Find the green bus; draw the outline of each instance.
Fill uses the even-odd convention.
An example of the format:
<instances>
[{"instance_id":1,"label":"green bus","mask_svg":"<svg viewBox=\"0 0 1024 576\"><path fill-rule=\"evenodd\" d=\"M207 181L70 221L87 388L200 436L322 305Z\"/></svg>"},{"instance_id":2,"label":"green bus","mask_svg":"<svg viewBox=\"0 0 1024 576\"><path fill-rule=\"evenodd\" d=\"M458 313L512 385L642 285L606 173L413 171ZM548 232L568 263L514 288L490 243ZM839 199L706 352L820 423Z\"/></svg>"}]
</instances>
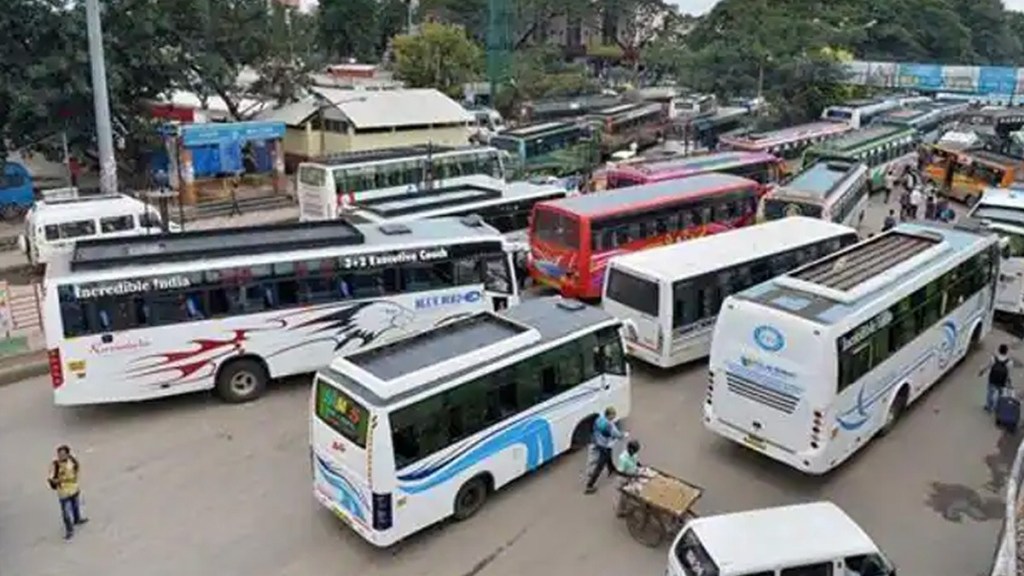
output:
<instances>
[{"instance_id":1,"label":"green bus","mask_svg":"<svg viewBox=\"0 0 1024 576\"><path fill-rule=\"evenodd\" d=\"M490 139L490 146L511 154L514 167L510 172L519 177L546 175L559 177L587 171L599 161L599 150L596 131L587 123L567 122L543 122L505 130Z\"/></svg>"},{"instance_id":2,"label":"green bus","mask_svg":"<svg viewBox=\"0 0 1024 576\"><path fill-rule=\"evenodd\" d=\"M919 141L919 134L914 128L903 125L880 124L858 129L808 148L804 153L803 166L809 166L821 158L844 158L866 163L870 170L868 184L872 191L885 188L886 182L886 174L892 174L899 177L916 164Z\"/></svg>"}]
</instances>

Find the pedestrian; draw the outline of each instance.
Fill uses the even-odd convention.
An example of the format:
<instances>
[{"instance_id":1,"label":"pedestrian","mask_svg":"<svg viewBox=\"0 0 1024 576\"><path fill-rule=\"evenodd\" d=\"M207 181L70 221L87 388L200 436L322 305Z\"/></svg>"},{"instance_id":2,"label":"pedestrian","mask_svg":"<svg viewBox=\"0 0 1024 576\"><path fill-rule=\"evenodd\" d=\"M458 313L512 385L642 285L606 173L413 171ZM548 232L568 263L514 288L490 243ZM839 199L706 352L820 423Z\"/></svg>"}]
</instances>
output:
<instances>
[{"instance_id":1,"label":"pedestrian","mask_svg":"<svg viewBox=\"0 0 1024 576\"><path fill-rule=\"evenodd\" d=\"M635 477L639 475L639 453L641 446L638 440L633 439L628 442L625 450L620 453L617 466L619 474L625 477L630 478Z\"/></svg>"},{"instance_id":2,"label":"pedestrian","mask_svg":"<svg viewBox=\"0 0 1024 576\"><path fill-rule=\"evenodd\" d=\"M592 494L596 492L595 484L601 473L606 469L610 475L617 473L613 460L612 451L615 442L626 437L624 433L620 431L616 423L617 411L612 407L608 407L604 412L595 422L593 428L591 449L595 454L594 462L589 475L585 490L585 494Z\"/></svg>"},{"instance_id":3,"label":"pedestrian","mask_svg":"<svg viewBox=\"0 0 1024 576\"><path fill-rule=\"evenodd\" d=\"M900 221L905 221L909 219L910 209L910 192L905 190L900 194Z\"/></svg>"},{"instance_id":4,"label":"pedestrian","mask_svg":"<svg viewBox=\"0 0 1024 576\"><path fill-rule=\"evenodd\" d=\"M889 203L891 199L891 194L893 189L897 184L895 175L891 170L886 173L885 177L884 190L884 197L883 199L885 204Z\"/></svg>"},{"instance_id":5,"label":"pedestrian","mask_svg":"<svg viewBox=\"0 0 1024 576\"><path fill-rule=\"evenodd\" d=\"M978 373L979 377L988 372L985 411L991 412L995 409L996 403L1006 388L1010 387L1010 370L1013 366L1013 360L1009 356L1009 347L1005 344L1000 344L996 353L985 367Z\"/></svg>"},{"instance_id":6,"label":"pedestrian","mask_svg":"<svg viewBox=\"0 0 1024 576\"><path fill-rule=\"evenodd\" d=\"M910 219L915 220L921 216L920 209L923 202L923 197L919 188L915 187L910 193L909 201Z\"/></svg>"},{"instance_id":7,"label":"pedestrian","mask_svg":"<svg viewBox=\"0 0 1024 576\"><path fill-rule=\"evenodd\" d=\"M62 445L57 448L57 457L52 463L48 479L49 486L57 492L65 531L64 537L66 541L72 538L75 526L83 525L89 521L81 514L79 481L80 467L78 460L71 453L70 448L66 445Z\"/></svg>"},{"instance_id":8,"label":"pedestrian","mask_svg":"<svg viewBox=\"0 0 1024 576\"><path fill-rule=\"evenodd\" d=\"M897 222L895 211L896 210L890 209L888 214L884 220L882 230L882 232L888 231L896 226Z\"/></svg>"},{"instance_id":9,"label":"pedestrian","mask_svg":"<svg viewBox=\"0 0 1024 576\"><path fill-rule=\"evenodd\" d=\"M925 207L925 220L937 220L936 211L936 200L934 192L930 191L926 194Z\"/></svg>"},{"instance_id":10,"label":"pedestrian","mask_svg":"<svg viewBox=\"0 0 1024 576\"><path fill-rule=\"evenodd\" d=\"M937 196L936 207L936 212L937 218L941 221L948 223L950 221L948 212L949 210L949 204L948 199L943 196Z\"/></svg>"}]
</instances>

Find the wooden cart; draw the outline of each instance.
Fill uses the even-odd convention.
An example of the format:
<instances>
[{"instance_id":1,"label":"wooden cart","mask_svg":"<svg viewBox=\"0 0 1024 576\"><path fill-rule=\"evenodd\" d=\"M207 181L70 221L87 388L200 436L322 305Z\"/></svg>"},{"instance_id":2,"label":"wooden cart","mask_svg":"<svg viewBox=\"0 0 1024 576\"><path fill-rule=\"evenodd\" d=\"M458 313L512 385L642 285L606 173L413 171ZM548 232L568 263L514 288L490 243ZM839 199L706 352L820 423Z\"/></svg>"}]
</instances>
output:
<instances>
[{"instance_id":1,"label":"wooden cart","mask_svg":"<svg viewBox=\"0 0 1024 576\"><path fill-rule=\"evenodd\" d=\"M703 489L655 468L643 467L638 477L622 484L619 489L619 497L616 507L617 516L625 518L631 536L640 543L653 548L659 546L667 539L675 536L687 520L697 516L692 507L703 494Z\"/></svg>"}]
</instances>

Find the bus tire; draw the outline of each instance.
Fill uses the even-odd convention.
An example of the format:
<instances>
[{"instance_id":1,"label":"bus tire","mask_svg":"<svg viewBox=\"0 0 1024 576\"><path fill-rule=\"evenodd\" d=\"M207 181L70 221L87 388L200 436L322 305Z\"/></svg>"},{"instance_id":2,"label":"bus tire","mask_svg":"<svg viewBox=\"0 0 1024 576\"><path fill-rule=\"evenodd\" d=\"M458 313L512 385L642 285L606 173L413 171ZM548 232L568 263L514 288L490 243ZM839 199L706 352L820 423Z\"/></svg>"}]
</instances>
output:
<instances>
[{"instance_id":1,"label":"bus tire","mask_svg":"<svg viewBox=\"0 0 1024 576\"><path fill-rule=\"evenodd\" d=\"M592 414L579 422L573 432L570 442L569 451L577 451L586 447L590 442L594 425L597 419L597 414Z\"/></svg>"},{"instance_id":2,"label":"bus tire","mask_svg":"<svg viewBox=\"0 0 1024 576\"><path fill-rule=\"evenodd\" d=\"M879 436L885 436L893 430L906 408L908 400L908 389L904 384L897 394L890 406L886 416L886 420L879 432Z\"/></svg>"},{"instance_id":3,"label":"bus tire","mask_svg":"<svg viewBox=\"0 0 1024 576\"><path fill-rule=\"evenodd\" d=\"M981 332L982 334L982 325L980 321L975 327L972 332L971 339L969 345L969 349L972 351L978 350L981 346L982 340Z\"/></svg>"},{"instance_id":4,"label":"bus tire","mask_svg":"<svg viewBox=\"0 0 1024 576\"><path fill-rule=\"evenodd\" d=\"M216 393L224 401L230 403L244 403L257 399L264 393L269 377L265 366L257 360L252 358L243 358L227 362L219 371L216 380Z\"/></svg>"},{"instance_id":5,"label":"bus tire","mask_svg":"<svg viewBox=\"0 0 1024 576\"><path fill-rule=\"evenodd\" d=\"M453 509L453 516L456 521L466 520L478 512L485 504L491 489L491 484L486 476L481 475L471 479L461 487L455 498Z\"/></svg>"}]
</instances>

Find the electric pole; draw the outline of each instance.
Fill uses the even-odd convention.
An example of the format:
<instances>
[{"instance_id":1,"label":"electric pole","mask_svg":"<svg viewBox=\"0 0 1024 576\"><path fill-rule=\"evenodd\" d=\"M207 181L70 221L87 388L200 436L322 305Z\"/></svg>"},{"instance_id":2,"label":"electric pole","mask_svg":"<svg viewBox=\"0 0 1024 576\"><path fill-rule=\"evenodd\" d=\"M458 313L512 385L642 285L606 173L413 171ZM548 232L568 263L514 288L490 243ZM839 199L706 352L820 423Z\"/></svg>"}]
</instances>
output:
<instances>
[{"instance_id":1,"label":"electric pole","mask_svg":"<svg viewBox=\"0 0 1024 576\"><path fill-rule=\"evenodd\" d=\"M118 189L116 160L114 152L103 44L99 0L86 0L87 26L96 127L96 131L100 168L100 188L103 193L116 193Z\"/></svg>"}]
</instances>

